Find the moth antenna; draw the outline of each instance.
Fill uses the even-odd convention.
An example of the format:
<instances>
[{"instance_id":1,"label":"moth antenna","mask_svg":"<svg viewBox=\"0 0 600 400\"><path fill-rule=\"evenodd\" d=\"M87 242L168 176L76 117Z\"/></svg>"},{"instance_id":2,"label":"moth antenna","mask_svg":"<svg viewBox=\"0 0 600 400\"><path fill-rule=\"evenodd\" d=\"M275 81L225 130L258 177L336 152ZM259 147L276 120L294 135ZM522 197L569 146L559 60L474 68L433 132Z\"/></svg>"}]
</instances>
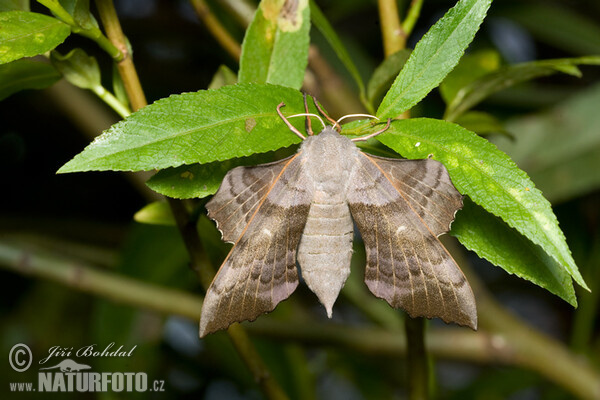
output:
<instances>
[{"instance_id":1,"label":"moth antenna","mask_svg":"<svg viewBox=\"0 0 600 400\"><path fill-rule=\"evenodd\" d=\"M317 99L313 96L313 101L317 109L328 121L332 123L333 127L339 132L341 131L341 127L337 121L336 121L325 113L318 103Z\"/></svg>"},{"instance_id":2,"label":"moth antenna","mask_svg":"<svg viewBox=\"0 0 600 400\"><path fill-rule=\"evenodd\" d=\"M318 118L321 123L323 127L324 130L326 126L324 122L320 116L316 114L312 113L302 113L293 115L287 117L288 119L291 118L302 116L312 116ZM312 130L309 134L309 135L313 135L313 134ZM309 119L308 117L307 119Z\"/></svg>"},{"instance_id":3,"label":"moth antenna","mask_svg":"<svg viewBox=\"0 0 600 400\"><path fill-rule=\"evenodd\" d=\"M364 117L373 118L379 120L379 118L375 116L368 114L349 114L343 116L335 122L339 125L339 123L343 120L347 118L360 117Z\"/></svg>"},{"instance_id":4,"label":"moth antenna","mask_svg":"<svg viewBox=\"0 0 600 400\"><path fill-rule=\"evenodd\" d=\"M305 108L305 112L307 116L305 124L305 128L308 133L309 136L315 135L312 129L312 123L310 117L308 116L309 112L307 101L307 95L305 91L303 94L303 99Z\"/></svg>"},{"instance_id":5,"label":"moth antenna","mask_svg":"<svg viewBox=\"0 0 600 400\"><path fill-rule=\"evenodd\" d=\"M361 141L365 141L382 133L386 131L390 126L391 122L391 118L389 118L388 117L386 126L382 129L378 131L363 137L356 138L350 139L355 142Z\"/></svg>"},{"instance_id":6,"label":"moth antenna","mask_svg":"<svg viewBox=\"0 0 600 400\"><path fill-rule=\"evenodd\" d=\"M283 121L293 133L294 133L303 140L307 138L291 124L281 112L280 109L281 107L285 106L285 102L281 102L276 108L278 114Z\"/></svg>"}]
</instances>

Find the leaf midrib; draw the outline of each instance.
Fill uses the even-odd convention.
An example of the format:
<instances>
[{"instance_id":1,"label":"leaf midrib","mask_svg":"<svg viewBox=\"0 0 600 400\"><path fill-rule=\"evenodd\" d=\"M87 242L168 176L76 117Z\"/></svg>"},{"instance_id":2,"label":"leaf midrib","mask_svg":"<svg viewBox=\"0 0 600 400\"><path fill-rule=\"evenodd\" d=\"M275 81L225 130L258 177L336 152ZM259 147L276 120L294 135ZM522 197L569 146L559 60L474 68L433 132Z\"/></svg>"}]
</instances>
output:
<instances>
[{"instance_id":1,"label":"leaf midrib","mask_svg":"<svg viewBox=\"0 0 600 400\"><path fill-rule=\"evenodd\" d=\"M249 118L271 117L275 117L275 115L271 113L262 113L258 114L251 114L233 118L197 128L189 129L181 131L168 137L160 138L146 142L140 145L112 152L110 154L92 158L88 158L87 161L92 161L104 159L118 154L125 153L129 151L139 149L143 147L170 140L191 134L195 131L200 131L214 128L219 126L237 122ZM151 124L152 128L162 129ZM133 121L131 123L139 124L141 122ZM218 159L217 159L214 161L223 161Z\"/></svg>"}]
</instances>

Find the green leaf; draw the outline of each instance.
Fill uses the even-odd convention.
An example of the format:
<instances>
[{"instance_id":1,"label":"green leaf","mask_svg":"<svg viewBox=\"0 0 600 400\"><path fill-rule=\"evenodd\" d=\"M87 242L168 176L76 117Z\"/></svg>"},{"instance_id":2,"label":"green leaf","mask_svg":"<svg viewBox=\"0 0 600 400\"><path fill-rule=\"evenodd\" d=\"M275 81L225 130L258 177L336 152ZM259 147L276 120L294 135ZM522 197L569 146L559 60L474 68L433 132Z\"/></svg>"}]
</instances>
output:
<instances>
[{"instance_id":1,"label":"green leaf","mask_svg":"<svg viewBox=\"0 0 600 400\"><path fill-rule=\"evenodd\" d=\"M257 9L254 18L247 31L242 46L242 52L240 60L239 83L270 83L299 89L302 84L308 60L309 32L310 28L310 10L308 6L308 0L298 0L294 2L286 2L275 0L263 0ZM288 6L294 4L295 8Z\"/></svg>"},{"instance_id":2,"label":"green leaf","mask_svg":"<svg viewBox=\"0 0 600 400\"><path fill-rule=\"evenodd\" d=\"M57 19L41 14L23 11L9 11L0 13L0 64L7 63L25 57L29 57L44 53L51 50L63 42L70 33L70 27Z\"/></svg>"},{"instance_id":3,"label":"green leaf","mask_svg":"<svg viewBox=\"0 0 600 400\"><path fill-rule=\"evenodd\" d=\"M456 95L460 89L480 77L487 74L495 71L500 68L500 56L498 52L494 50L484 50L465 55L460 61L456 68L449 73L440 86L440 92L444 101L449 104Z\"/></svg>"},{"instance_id":4,"label":"green leaf","mask_svg":"<svg viewBox=\"0 0 600 400\"><path fill-rule=\"evenodd\" d=\"M95 18L91 13L89 9L89 0L59 0L60 5L70 14L77 25L81 28L85 30L96 28L100 28Z\"/></svg>"},{"instance_id":5,"label":"green leaf","mask_svg":"<svg viewBox=\"0 0 600 400\"><path fill-rule=\"evenodd\" d=\"M175 226L176 223L168 203L165 201L155 201L145 206L134 214L134 219L136 222L154 225Z\"/></svg>"},{"instance_id":6,"label":"green leaf","mask_svg":"<svg viewBox=\"0 0 600 400\"><path fill-rule=\"evenodd\" d=\"M457 237L466 248L475 252L481 257L502 268L509 273L528 280L544 288L568 302L576 308L577 302L571 278L568 272L539 246L533 243L503 222L472 202L469 198L465 196L463 209L457 215L455 220L452 224L451 235Z\"/></svg>"},{"instance_id":7,"label":"green leaf","mask_svg":"<svg viewBox=\"0 0 600 400\"><path fill-rule=\"evenodd\" d=\"M453 121L463 113L470 109L492 94L521 82L530 80L541 77L555 74L561 72L579 77L581 74L576 65L600 65L600 56L590 56L586 57L545 60L523 63L505 67L497 71L483 76L460 89L452 101L448 106L444 120Z\"/></svg>"},{"instance_id":8,"label":"green leaf","mask_svg":"<svg viewBox=\"0 0 600 400\"><path fill-rule=\"evenodd\" d=\"M390 117L395 117L414 106L442 81L447 74L455 67L468 45L472 41L490 6L492 0L461 0L443 16L423 37L416 46L410 57L389 91L384 98L377 111L377 116L385 118Z\"/></svg>"},{"instance_id":9,"label":"green leaf","mask_svg":"<svg viewBox=\"0 0 600 400\"><path fill-rule=\"evenodd\" d=\"M550 205L526 174L504 153L498 150L493 144L458 125L435 119L421 118L395 121L387 132L378 136L379 141L396 151L404 157L412 159L432 158L444 163L454 184L460 192L469 196L475 202L491 213L499 217L534 243L540 246L564 268L568 271L578 284L587 289L586 285L577 268L566 243L565 239Z\"/></svg>"},{"instance_id":10,"label":"green leaf","mask_svg":"<svg viewBox=\"0 0 600 400\"><path fill-rule=\"evenodd\" d=\"M60 79L61 75L56 70L53 66L47 63L37 62L30 60L22 59L6 64L0 65L0 101L19 91L26 89L42 89L50 86Z\"/></svg>"},{"instance_id":11,"label":"green leaf","mask_svg":"<svg viewBox=\"0 0 600 400\"><path fill-rule=\"evenodd\" d=\"M169 197L181 199L196 198L202 198L214 194L218 189L227 172L237 166L251 166L276 160L275 156L267 154L254 155L252 156L232 159L221 162L215 162L204 164L185 165L173 168L162 169L146 182L147 186L159 193Z\"/></svg>"},{"instance_id":12,"label":"green leaf","mask_svg":"<svg viewBox=\"0 0 600 400\"><path fill-rule=\"evenodd\" d=\"M30 11L30 7L29 0L0 0L0 12L11 11L15 10Z\"/></svg>"},{"instance_id":13,"label":"green leaf","mask_svg":"<svg viewBox=\"0 0 600 400\"><path fill-rule=\"evenodd\" d=\"M339 37L314 0L310 0L311 19L317 29L318 29L334 51L339 59L350 74L354 80L359 90L361 96L365 96L365 87L361 76L357 68L345 47Z\"/></svg>"},{"instance_id":14,"label":"green leaf","mask_svg":"<svg viewBox=\"0 0 600 400\"><path fill-rule=\"evenodd\" d=\"M51 61L56 68L64 77L67 81L76 86L85 89L92 89L101 86L100 69L98 64L95 58L86 54L82 49L75 49L64 56L56 51L51 52Z\"/></svg>"},{"instance_id":15,"label":"green leaf","mask_svg":"<svg viewBox=\"0 0 600 400\"><path fill-rule=\"evenodd\" d=\"M600 187L600 148L600 114L597 110L600 103L600 85L597 84L573 96L551 109L540 113L514 119L507 121L507 129L516 134L517 141L509 141L502 138L494 138L500 149L508 153L531 177L547 198L554 202L567 200L587 193Z\"/></svg>"},{"instance_id":16,"label":"green leaf","mask_svg":"<svg viewBox=\"0 0 600 400\"><path fill-rule=\"evenodd\" d=\"M393 83L394 79L403 68L411 53L411 50L407 49L403 49L393 54L384 60L375 70L367 86L367 99L372 104L376 104Z\"/></svg>"},{"instance_id":17,"label":"green leaf","mask_svg":"<svg viewBox=\"0 0 600 400\"><path fill-rule=\"evenodd\" d=\"M207 89L218 89L224 86L237 84L237 76L230 68L225 65L221 65L213 77Z\"/></svg>"},{"instance_id":18,"label":"green leaf","mask_svg":"<svg viewBox=\"0 0 600 400\"><path fill-rule=\"evenodd\" d=\"M82 152L60 169L59 173L96 170L144 170L159 169L187 164L206 163L240 157L273 150L300 142L299 138L288 130L276 113L278 103L285 102L286 106L281 110L287 115L304 112L304 105L301 93L293 89L267 84L239 84L219 89L176 95L158 101L134 113L102 134ZM300 128L304 122L297 118L294 123ZM310 112L317 112L309 100Z\"/></svg>"}]
</instances>

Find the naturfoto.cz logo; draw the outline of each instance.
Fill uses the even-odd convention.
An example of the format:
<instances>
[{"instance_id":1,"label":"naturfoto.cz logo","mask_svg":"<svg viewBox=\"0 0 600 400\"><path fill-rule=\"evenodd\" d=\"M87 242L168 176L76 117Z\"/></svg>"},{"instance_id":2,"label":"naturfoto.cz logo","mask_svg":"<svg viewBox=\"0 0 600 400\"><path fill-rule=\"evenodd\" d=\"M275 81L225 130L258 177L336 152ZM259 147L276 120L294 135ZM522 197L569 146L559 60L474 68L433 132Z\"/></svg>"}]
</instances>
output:
<instances>
[{"instance_id":1,"label":"naturfoto.cz logo","mask_svg":"<svg viewBox=\"0 0 600 400\"><path fill-rule=\"evenodd\" d=\"M129 392L164 391L164 380L153 380L149 386L147 374L143 372L93 372L90 365L80 363L68 358L39 369L37 385L32 382L10 382L10 392L17 392ZM80 357L130 357L137 346L127 351L121 346L114 351L114 342L102 350L96 350L95 345L82 347L76 351L72 348L62 348L56 345L49 350L49 355L38 362L43 365L52 358L76 355ZM30 368L33 358L32 352L27 345L19 343L10 350L9 357L10 366L17 372L23 372Z\"/></svg>"}]
</instances>

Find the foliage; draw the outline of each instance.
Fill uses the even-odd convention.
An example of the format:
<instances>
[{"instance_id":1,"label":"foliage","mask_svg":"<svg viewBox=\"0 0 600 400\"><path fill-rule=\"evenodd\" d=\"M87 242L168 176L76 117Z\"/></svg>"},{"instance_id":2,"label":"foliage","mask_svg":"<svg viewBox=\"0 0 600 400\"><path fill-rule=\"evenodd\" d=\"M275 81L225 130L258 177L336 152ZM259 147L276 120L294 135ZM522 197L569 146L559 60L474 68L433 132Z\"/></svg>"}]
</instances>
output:
<instances>
[{"instance_id":1,"label":"foliage","mask_svg":"<svg viewBox=\"0 0 600 400\"><path fill-rule=\"evenodd\" d=\"M338 59L342 76L348 73L361 106L381 119L394 118L388 131L363 145L363 151L392 152L408 159L432 158L444 163L457 189L465 196L465 207L459 212L450 232L468 249L509 273L530 281L577 307L572 279L585 289L594 288L595 282L585 283L549 200L565 201L599 188L598 175L580 172L599 168L598 87L579 94L548 112L509 120L493 110L494 96L525 82L535 91L533 80L558 74L581 78L583 68L600 64L600 56L586 55L598 46L593 40L577 46L577 33L588 34L598 27L588 21L580 27L562 21L577 32L560 43L565 47L574 46L578 57L553 58L506 65L497 51L489 48L468 49L491 7L491 0L460 0L428 30L412 49L401 49L380 63L366 79L356 55L315 1L299 0L291 10L283 1L263 0L254 14L242 41L238 75L221 65L208 90L169 95L131 113L129 107L138 108L131 97L131 78L115 67L114 94L104 88L98 53L76 48L60 53L57 47L74 34L90 39L117 63L129 55L103 34L86 1L40 1L54 16L30 11L19 2L0 3L0 101L25 89L40 89L53 85L61 76L75 86L92 91L124 119L107 129L82 151L58 170L59 174L88 171L159 171L145 183L154 191L175 199L200 199L215 193L225 173L235 166L270 162L291 153L300 139L287 130L275 110L282 101L286 116L305 112L301 88L311 87L308 70L311 22ZM127 266L138 268L141 259L154 267L148 274L122 268L123 274L164 284L158 277L170 278L169 265L181 265L183 251L171 225L182 225L175 209L156 201L136 213L136 221L167 226L146 236L142 231ZM218 234L205 219L201 200L189 209L209 259L218 264L224 251L218 241ZM402 118L427 112L423 110L437 87L445 106L442 118ZM342 134L363 135L381 129L381 123L357 121L343 126ZM112 306L103 302L98 311L115 327L120 317L132 324L122 333L125 341L134 325L135 313L129 312L111 321ZM281 357L284 365L293 365L305 355L290 349L282 356L272 347L264 351L267 359ZM555 37L535 18L526 22L520 14L514 18L532 26L547 40ZM173 251L172 256L161 259L155 253L159 235L165 235L165 251ZM217 355L232 350L217 337L210 343ZM387 311L365 312L375 320L388 320ZM420 11L420 1L404 10L414 19ZM290 313L289 304L281 304L274 315ZM229 374L249 381L243 372L231 370ZM546 12L550 18L559 18L553 5ZM362 305L354 298L357 307L369 309L370 298ZM291 120L302 131L304 119ZM318 113L309 95L309 112ZM307 371L291 371L301 380ZM98 337L110 338L110 332L102 331ZM179 280L174 286L190 287ZM568 14L568 18L579 21L579 16ZM361 382L364 393L370 382ZM505 15L517 15L511 11L500 11Z\"/></svg>"}]
</instances>

